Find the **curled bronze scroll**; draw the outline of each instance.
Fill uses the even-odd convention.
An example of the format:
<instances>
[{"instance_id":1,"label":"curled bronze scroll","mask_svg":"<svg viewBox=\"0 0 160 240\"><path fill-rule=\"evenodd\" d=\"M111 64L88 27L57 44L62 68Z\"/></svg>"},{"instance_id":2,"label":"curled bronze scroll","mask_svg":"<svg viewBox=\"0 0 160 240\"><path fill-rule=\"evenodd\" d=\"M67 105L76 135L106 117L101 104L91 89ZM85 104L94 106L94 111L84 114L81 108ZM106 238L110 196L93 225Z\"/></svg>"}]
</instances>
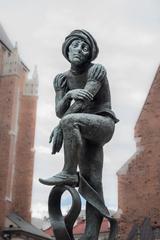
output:
<instances>
[{"instance_id":1,"label":"curled bronze scroll","mask_svg":"<svg viewBox=\"0 0 160 240\"><path fill-rule=\"evenodd\" d=\"M73 234L72 232L73 226L80 212L81 208L81 200L79 194L74 187L66 186L60 185L62 186L55 186L51 191L49 197L48 204L48 208L51 225L52 225L54 233L56 240L74 240ZM72 205L70 210L66 216L65 217L62 215L61 208L61 198L62 194L67 190L71 194L72 200Z\"/></svg>"},{"instance_id":2,"label":"curled bronze scroll","mask_svg":"<svg viewBox=\"0 0 160 240\"><path fill-rule=\"evenodd\" d=\"M64 185L59 185L61 186L56 186L52 189L50 194L48 203L50 220L52 226L54 231L54 234L56 238L56 240L74 240L73 231L72 233L73 227L73 226L80 212L81 208L81 202L80 197L76 189L70 186ZM110 223L110 229L109 240L115 240L117 236L118 227L117 222L114 218L111 217L107 208L104 204L104 203L101 199L98 194L88 183L83 176L80 175L79 178L80 179L79 184L79 190L78 188L79 193L83 196L86 201L88 202L102 214L102 216L108 219ZM62 215L61 208L61 197L64 192L64 191L68 190L70 193L72 197L72 205L70 210L66 216L65 217Z\"/></svg>"},{"instance_id":3,"label":"curled bronze scroll","mask_svg":"<svg viewBox=\"0 0 160 240\"><path fill-rule=\"evenodd\" d=\"M80 179L79 186L79 190L78 190L85 200L88 202L99 211L102 215L104 217L108 219L110 223L110 232L108 240L116 240L118 231L118 224L116 220L110 216L109 210L107 208L104 203L99 196L99 194L93 189L82 175L80 175L79 178Z\"/></svg>"}]
</instances>

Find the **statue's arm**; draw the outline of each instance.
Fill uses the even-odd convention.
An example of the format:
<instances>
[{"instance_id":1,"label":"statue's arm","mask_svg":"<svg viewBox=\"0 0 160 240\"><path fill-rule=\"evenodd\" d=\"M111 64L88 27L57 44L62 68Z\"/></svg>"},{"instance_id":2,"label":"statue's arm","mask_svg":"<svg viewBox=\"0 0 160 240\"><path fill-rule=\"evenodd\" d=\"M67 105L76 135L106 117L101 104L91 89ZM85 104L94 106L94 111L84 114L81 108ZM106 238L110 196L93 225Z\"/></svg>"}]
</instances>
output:
<instances>
[{"instance_id":1,"label":"statue's arm","mask_svg":"<svg viewBox=\"0 0 160 240\"><path fill-rule=\"evenodd\" d=\"M88 75L88 80L86 84L84 89L91 93L93 95L93 99L94 98L100 89L102 85L102 83L106 80L107 80L106 74L106 70L105 69L102 65L98 64L94 64L89 70Z\"/></svg>"},{"instance_id":2,"label":"statue's arm","mask_svg":"<svg viewBox=\"0 0 160 240\"><path fill-rule=\"evenodd\" d=\"M105 74L101 66L102 65L95 65L91 70L88 75L88 80L84 89L77 89L66 92L64 87L65 85L65 81L58 81L58 86L56 86L57 82L56 80L55 82L56 98L56 112L57 116L61 118L66 115L68 114L75 113L79 113L84 111L86 106L90 103L101 87L105 76ZM60 124L52 131L49 142L50 141L51 143L53 138L52 154L53 153L54 154L57 152L59 152L62 146L63 139L63 135L62 130ZM74 99L75 101L71 106L71 100ZM80 99L83 98L83 100Z\"/></svg>"},{"instance_id":3,"label":"statue's arm","mask_svg":"<svg viewBox=\"0 0 160 240\"><path fill-rule=\"evenodd\" d=\"M85 106L85 105L84 101L80 100L76 100L69 108L65 113L64 116L65 116L72 113L78 113L82 112Z\"/></svg>"},{"instance_id":4,"label":"statue's arm","mask_svg":"<svg viewBox=\"0 0 160 240\"><path fill-rule=\"evenodd\" d=\"M77 89L69 90L67 86L67 82L66 78L64 74L59 74L55 77L54 82L54 87L56 95L55 96L56 113L57 117L62 118L63 116L68 114L71 113L81 112L81 111L84 107L86 101L91 101L93 98L92 94L87 91L88 90L82 89ZM75 102L75 103L71 105L71 101L74 100Z\"/></svg>"},{"instance_id":5,"label":"statue's arm","mask_svg":"<svg viewBox=\"0 0 160 240\"><path fill-rule=\"evenodd\" d=\"M62 118L62 117L69 107L72 99L70 98L69 94L65 93L67 92L67 87L66 78L64 74L58 74L55 78L53 83L55 91L55 109L57 117Z\"/></svg>"},{"instance_id":6,"label":"statue's arm","mask_svg":"<svg viewBox=\"0 0 160 240\"><path fill-rule=\"evenodd\" d=\"M91 94L93 100L96 95L100 89L104 80L106 79L107 80L106 74L106 70L105 69L102 65L98 64L94 64L90 69L88 73L88 80L84 88L85 91L89 93L87 94ZM74 101L76 102L72 104L65 113L65 115L72 113L79 113L84 111L86 107L90 104L90 100L86 100L88 99L84 100L80 100Z\"/></svg>"},{"instance_id":7,"label":"statue's arm","mask_svg":"<svg viewBox=\"0 0 160 240\"><path fill-rule=\"evenodd\" d=\"M57 79L58 78L58 83L62 86L59 88L55 87L56 93L56 115L60 118L61 118L66 115L73 113L78 113L83 112L88 104L90 104L90 101L93 100L96 95L100 89L104 80L106 77L106 71L104 67L102 65L98 64L94 64L90 69L88 73L88 80L84 88L85 89L77 89L69 91L66 94L64 90L63 91L63 86L65 82L64 78L65 78L63 74L57 75L59 76L55 78ZM81 100L80 96L84 95L83 94L87 95ZM71 106L71 100L74 99L75 101ZM61 78L63 78L63 82L59 80ZM82 94L81 90L82 91L84 92ZM56 80L55 83L57 82Z\"/></svg>"},{"instance_id":8,"label":"statue's arm","mask_svg":"<svg viewBox=\"0 0 160 240\"><path fill-rule=\"evenodd\" d=\"M67 94L65 94L65 96L63 91L58 91L57 90L55 99L56 107L56 113L57 117L62 118L67 110L68 110L70 106L71 100Z\"/></svg>"},{"instance_id":9,"label":"statue's arm","mask_svg":"<svg viewBox=\"0 0 160 240\"><path fill-rule=\"evenodd\" d=\"M86 105L86 102L91 101L93 98L92 94L87 91L88 90L80 89L69 90L65 95L64 92L65 91L56 91L56 115L60 118L61 118L66 115L72 113L82 112L82 111ZM71 106L71 101L73 100L75 101Z\"/></svg>"}]
</instances>

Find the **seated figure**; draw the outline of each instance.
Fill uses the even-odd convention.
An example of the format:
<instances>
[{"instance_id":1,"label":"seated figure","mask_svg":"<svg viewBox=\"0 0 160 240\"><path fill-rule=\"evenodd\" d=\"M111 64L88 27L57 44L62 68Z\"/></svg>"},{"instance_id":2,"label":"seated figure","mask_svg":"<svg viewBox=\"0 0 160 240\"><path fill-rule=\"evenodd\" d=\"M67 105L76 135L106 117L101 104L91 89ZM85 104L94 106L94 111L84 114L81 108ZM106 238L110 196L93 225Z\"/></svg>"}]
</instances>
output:
<instances>
[{"instance_id":1,"label":"seated figure","mask_svg":"<svg viewBox=\"0 0 160 240\"><path fill-rule=\"evenodd\" d=\"M60 151L63 142L64 144L64 166L61 172L47 179L40 179L40 182L47 185L63 185L61 184L76 186L78 182L77 166L79 166L80 174L85 178L88 183L99 195L103 202L102 176L103 158L103 147L105 143L109 142L113 135L116 121L118 121L114 113L111 109L110 91L105 68L99 64L91 63L97 57L99 50L96 42L92 35L85 30L74 30L66 37L62 47L62 52L65 58L70 62L71 66L69 70L56 76L54 80L54 87L56 95L56 115L61 119L58 126L54 128L50 137L50 141L53 144L52 149L53 154ZM96 209L87 202L86 209L86 228L85 233L82 239L88 240L90 239L97 240L100 226L102 221L102 217Z\"/></svg>"}]
</instances>

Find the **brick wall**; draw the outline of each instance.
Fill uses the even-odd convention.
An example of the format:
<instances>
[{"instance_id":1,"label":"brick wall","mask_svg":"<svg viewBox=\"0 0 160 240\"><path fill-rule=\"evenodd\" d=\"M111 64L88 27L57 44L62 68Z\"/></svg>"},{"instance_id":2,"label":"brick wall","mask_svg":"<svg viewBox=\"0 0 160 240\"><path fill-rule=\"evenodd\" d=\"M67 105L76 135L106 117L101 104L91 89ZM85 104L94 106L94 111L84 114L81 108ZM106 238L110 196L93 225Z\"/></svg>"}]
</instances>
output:
<instances>
[{"instance_id":1,"label":"brick wall","mask_svg":"<svg viewBox=\"0 0 160 240\"><path fill-rule=\"evenodd\" d=\"M120 227L121 239L125 239L131 227L135 223L142 223L145 217L149 217L151 220L152 226L160 226L160 67L159 67L143 107L140 115L137 121L135 128L135 134L136 146L137 150L135 154L128 161L118 172L118 206L122 211L120 222Z\"/></svg>"},{"instance_id":2,"label":"brick wall","mask_svg":"<svg viewBox=\"0 0 160 240\"><path fill-rule=\"evenodd\" d=\"M36 116L37 96L24 96L24 87L27 80L28 69L26 67L21 61L18 55L18 49L13 49L13 55L7 55L7 50L0 44L0 210L0 230L4 227L6 216L12 212L16 212L26 220L30 220L31 214L30 210L31 204L32 185L34 157L34 146L35 124ZM8 65L5 68L5 60Z\"/></svg>"},{"instance_id":3,"label":"brick wall","mask_svg":"<svg viewBox=\"0 0 160 240\"><path fill-rule=\"evenodd\" d=\"M4 214L5 213L5 209L9 207L6 205L10 205L10 201L8 201L6 194L8 179L10 176L10 171L9 173L11 161L10 157L11 139L11 133L13 121L15 102L15 89L17 85L18 80L16 76L8 76L4 77L0 77L0 154L0 170L1 168L0 175L0 192L1 206L3 210ZM14 135L13 137L13 142L14 140Z\"/></svg>"},{"instance_id":4,"label":"brick wall","mask_svg":"<svg viewBox=\"0 0 160 240\"><path fill-rule=\"evenodd\" d=\"M3 57L4 51L2 45L0 43L0 75L2 73L3 63Z\"/></svg>"},{"instance_id":5,"label":"brick wall","mask_svg":"<svg viewBox=\"0 0 160 240\"><path fill-rule=\"evenodd\" d=\"M24 218L30 221L31 215L30 209L31 205L32 187L33 172L34 156L34 147L35 125L35 117L37 97L31 96L33 97L27 96L22 96L21 101L21 106L20 111L18 138L16 152L16 166L15 170L14 191L14 211L19 214Z\"/></svg>"}]
</instances>

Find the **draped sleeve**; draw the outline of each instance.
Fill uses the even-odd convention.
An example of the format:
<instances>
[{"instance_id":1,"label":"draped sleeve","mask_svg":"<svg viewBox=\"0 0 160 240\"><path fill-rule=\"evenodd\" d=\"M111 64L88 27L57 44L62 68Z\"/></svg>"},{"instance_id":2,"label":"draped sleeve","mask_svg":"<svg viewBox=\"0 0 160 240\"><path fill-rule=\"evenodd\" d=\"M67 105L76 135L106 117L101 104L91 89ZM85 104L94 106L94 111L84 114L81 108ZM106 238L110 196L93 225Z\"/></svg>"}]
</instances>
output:
<instances>
[{"instance_id":1,"label":"draped sleeve","mask_svg":"<svg viewBox=\"0 0 160 240\"><path fill-rule=\"evenodd\" d=\"M68 88L67 86L67 82L66 77L64 74L61 73L57 75L56 76L53 81L53 85L56 92L58 91L62 91L66 92Z\"/></svg>"},{"instance_id":2,"label":"draped sleeve","mask_svg":"<svg viewBox=\"0 0 160 240\"><path fill-rule=\"evenodd\" d=\"M105 81L107 81L106 71L104 67L102 65L98 64L94 64L88 71L88 75L87 79L88 78L85 88L87 90L94 96L92 97L96 96L96 95L102 86Z\"/></svg>"}]
</instances>

